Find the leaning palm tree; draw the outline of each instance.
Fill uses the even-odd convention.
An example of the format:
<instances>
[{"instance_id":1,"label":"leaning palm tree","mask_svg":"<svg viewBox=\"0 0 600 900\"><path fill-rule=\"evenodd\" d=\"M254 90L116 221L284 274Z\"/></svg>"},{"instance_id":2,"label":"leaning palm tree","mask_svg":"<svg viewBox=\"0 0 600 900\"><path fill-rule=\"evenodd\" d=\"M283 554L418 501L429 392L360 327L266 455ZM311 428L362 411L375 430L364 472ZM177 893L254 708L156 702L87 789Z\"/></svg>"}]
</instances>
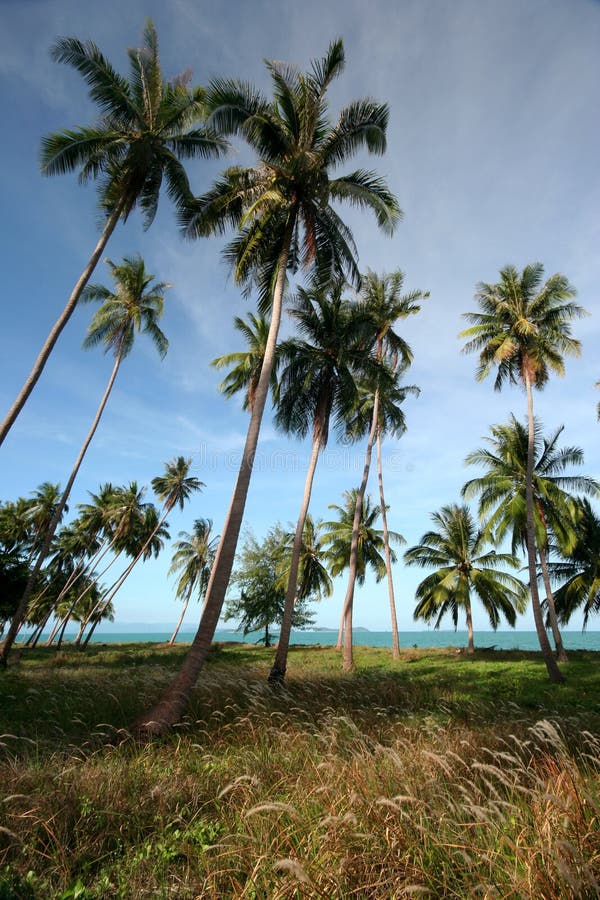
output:
<instances>
[{"instance_id":1,"label":"leaning palm tree","mask_svg":"<svg viewBox=\"0 0 600 900\"><path fill-rule=\"evenodd\" d=\"M575 515L575 541L567 551L559 547L554 548L561 558L549 564L551 577L560 584L554 593L556 610L561 622L567 625L575 610L583 611L583 630L587 627L589 616L600 613L600 518L586 498L576 500Z\"/></svg>"},{"instance_id":2,"label":"leaning palm tree","mask_svg":"<svg viewBox=\"0 0 600 900\"><path fill-rule=\"evenodd\" d=\"M570 545L573 535L573 492L597 495L600 487L595 480L586 476L564 474L570 466L583 464L583 452L580 448L556 446L564 427L559 428L549 437L542 436L539 424L534 421L534 456L533 479L535 551L538 558L545 588L549 619L554 637L557 659L566 663L567 659L554 607L554 600L547 565L549 538L551 533L562 547ZM477 450L467 456L466 464L483 466L485 474L466 483L461 492L468 499L479 494L479 513L486 523L486 531L500 541L508 534L511 538L512 553L527 545L526 512L526 484L528 441L528 429L513 416L509 423L490 427L491 437L486 438L488 447Z\"/></svg>"},{"instance_id":3,"label":"leaning palm tree","mask_svg":"<svg viewBox=\"0 0 600 900\"><path fill-rule=\"evenodd\" d=\"M288 269L313 268L324 283L341 274L357 282L356 250L351 232L332 204L342 200L373 212L380 227L391 234L401 214L397 202L381 178L362 169L336 178L333 171L362 147L373 154L385 152L388 106L369 100L355 101L344 108L333 126L327 116L326 91L345 66L342 40L333 41L323 59L315 62L307 74L287 65L268 63L274 94L270 101L248 84L225 80L213 81L207 98L212 112L209 121L219 133L242 135L260 159L253 168L232 168L226 171L213 190L182 211L182 221L188 236L199 236L235 226L239 231L225 255L234 265L237 283L258 287L261 311L271 308L271 324L241 463L211 577L199 629L182 668L157 705L142 720L140 728L147 733L161 733L180 718L208 652L222 608L233 565L263 412L270 384Z\"/></svg>"},{"instance_id":4,"label":"leaning palm tree","mask_svg":"<svg viewBox=\"0 0 600 900\"><path fill-rule=\"evenodd\" d=\"M177 505L182 511L186 502L194 492L202 489L205 485L199 478L189 474L193 459L180 456L165 464L165 474L152 479L152 487L156 496L163 504L162 514L158 514L151 503L144 512L145 516L140 524L142 539L134 532L135 549L131 554L132 560L107 592L103 600L105 604L111 602L140 559L146 559L151 555L157 556L162 546L163 538L168 537L166 518Z\"/></svg>"},{"instance_id":5,"label":"leaning palm tree","mask_svg":"<svg viewBox=\"0 0 600 900\"><path fill-rule=\"evenodd\" d=\"M574 300L575 291L564 275L556 274L543 283L544 269L540 263L525 266L521 274L511 265L501 270L499 282L495 284L479 283L476 296L481 312L463 314L472 325L459 335L468 339L463 352L479 351L478 380L482 380L496 367L495 389L500 390L505 382L524 386L527 398L528 426L528 443L526 481L526 511L527 551L532 605L536 629L550 680L556 683L564 682L564 678L554 658L544 625L537 584L536 569L533 481L534 453L534 430L533 389L545 387L551 372L564 375L564 355L580 355L580 342L572 337L570 321L586 313Z\"/></svg>"},{"instance_id":6,"label":"leaning palm tree","mask_svg":"<svg viewBox=\"0 0 600 900\"><path fill-rule=\"evenodd\" d=\"M51 330L24 385L0 428L0 445L6 436L38 380L59 336L69 320L88 281L119 219L125 221L137 205L143 210L145 228L150 226L156 214L160 190L164 179L170 199L180 201L191 192L181 160L217 156L226 149L226 143L209 129L194 126L205 117L204 92L201 88L188 89L185 77L165 82L160 66L157 35L153 23L148 19L144 32L143 48L128 50L130 69L129 79L119 75L92 41L81 41L75 38L60 38L53 47L52 56L58 62L68 64L81 74L89 87L91 99L99 106L100 118L92 125L51 134L42 141L41 162L43 175L56 175L78 170L81 183L100 178L99 192L100 206L105 219L101 235L63 310Z\"/></svg>"},{"instance_id":7,"label":"leaning palm tree","mask_svg":"<svg viewBox=\"0 0 600 900\"><path fill-rule=\"evenodd\" d=\"M342 614L347 618L344 624L344 646L343 667L347 670L353 669L352 628L353 602L356 578L357 546L362 501L366 490L370 470L372 450L378 429L380 399L382 390L389 390L393 385L393 376L398 364L409 365L412 361L412 351L404 339L394 330L397 322L420 311L420 301L428 297L428 293L417 290L403 295L404 274L399 270L391 274L379 276L371 271L365 276L361 294L364 308L371 318L372 328L372 347L376 361L380 366L379 376L373 383L373 400L371 426L368 435L362 480L358 490L347 587Z\"/></svg>"},{"instance_id":8,"label":"leaning palm tree","mask_svg":"<svg viewBox=\"0 0 600 900\"><path fill-rule=\"evenodd\" d=\"M168 286L165 282L158 282L151 287L154 276L146 272L144 261L138 256L129 258L125 257L120 265L107 260L115 285L115 292L102 285L89 285L81 295L84 301L100 300L102 304L93 317L84 344L86 349L103 343L106 352L112 352L114 359L113 368L90 429L83 443L65 487L44 535L44 539L21 602L2 647L0 663L5 660L26 612L31 592L47 555L84 457L96 431L115 382L121 363L132 350L136 332L142 331L151 338L161 357L167 353L168 341L156 321L163 315L164 293Z\"/></svg>"},{"instance_id":9,"label":"leaning palm tree","mask_svg":"<svg viewBox=\"0 0 600 900\"><path fill-rule=\"evenodd\" d=\"M418 544L405 552L404 559L407 564L436 569L418 585L416 591L417 605L414 612L415 620L435 621L435 628L439 628L442 619L447 613L451 614L455 629L457 628L459 609L464 611L468 634L468 653L474 652L471 594L475 592L487 613L491 627L496 631L502 615L514 628L517 611L522 611L524 599L524 585L514 576L502 570L507 566L517 570L519 560L512 554L499 554L494 550L481 553L488 539L482 532L477 532L469 509L465 506L450 505L431 515L436 528L425 533Z\"/></svg>"},{"instance_id":10,"label":"leaning palm tree","mask_svg":"<svg viewBox=\"0 0 600 900\"><path fill-rule=\"evenodd\" d=\"M282 681L285 675L294 608L298 593L299 570L305 525L319 455L327 445L332 418L341 431L357 399L358 393L356 377L370 361L363 344L368 337L369 318L355 304L343 299L345 284L341 279L325 289L313 286L310 290L299 289L290 311L300 335L279 346L279 361L282 368L278 378L276 424L283 431L304 438L310 430L312 437L312 449L293 543L284 608L276 656L269 677L270 682Z\"/></svg>"},{"instance_id":11,"label":"leaning palm tree","mask_svg":"<svg viewBox=\"0 0 600 900\"><path fill-rule=\"evenodd\" d=\"M179 573L176 589L176 595L177 599L183 600L183 609L179 620L169 641L170 646L174 643L183 621L192 595L196 592L199 601L205 596L219 538L211 538L212 520L203 518L194 520L193 533L180 532L179 539L174 546L175 550L169 570L169 575Z\"/></svg>"}]
</instances>

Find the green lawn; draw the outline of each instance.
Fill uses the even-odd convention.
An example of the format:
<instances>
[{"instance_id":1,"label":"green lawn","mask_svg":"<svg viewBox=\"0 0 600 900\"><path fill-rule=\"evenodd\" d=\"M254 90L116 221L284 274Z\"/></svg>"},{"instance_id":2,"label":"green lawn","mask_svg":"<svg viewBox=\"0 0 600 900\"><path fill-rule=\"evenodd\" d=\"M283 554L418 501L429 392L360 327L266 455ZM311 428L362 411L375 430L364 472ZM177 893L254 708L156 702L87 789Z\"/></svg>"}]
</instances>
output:
<instances>
[{"instance_id":1,"label":"green lawn","mask_svg":"<svg viewBox=\"0 0 600 900\"><path fill-rule=\"evenodd\" d=\"M356 648L356 673L341 674L339 656L332 648L292 648L285 689L270 687L265 683L274 651L245 645L217 645L201 677L186 721L168 738L142 747L129 739L127 729L169 681L185 651L185 646L135 645L90 645L86 652L27 651L0 679L0 737L3 747L0 776L0 898L211 897L283 898L288 897L489 897L574 898L599 896L600 868L600 653L571 652L564 685L551 686L538 653L481 651L471 658L451 650L405 650L397 663L384 648Z\"/></svg>"}]
</instances>

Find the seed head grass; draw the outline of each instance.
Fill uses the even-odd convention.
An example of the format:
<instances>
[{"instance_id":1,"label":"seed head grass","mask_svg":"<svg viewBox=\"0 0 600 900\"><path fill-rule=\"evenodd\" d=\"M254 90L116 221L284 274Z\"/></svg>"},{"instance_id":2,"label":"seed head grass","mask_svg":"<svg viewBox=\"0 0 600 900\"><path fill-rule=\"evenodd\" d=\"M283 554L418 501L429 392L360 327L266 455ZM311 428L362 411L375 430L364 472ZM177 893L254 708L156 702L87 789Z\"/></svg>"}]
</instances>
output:
<instances>
[{"instance_id":1,"label":"seed head grass","mask_svg":"<svg viewBox=\"0 0 600 900\"><path fill-rule=\"evenodd\" d=\"M142 745L130 738L128 726L157 699L179 665L184 648L124 646L25 654L0 680L0 898L254 898L388 898L392 897L583 898L600 896L600 664L594 653L572 653L566 685L550 686L537 654L482 654L466 660L449 651L405 651L397 663L379 649L358 648L356 673L341 675L339 656L331 649L293 648L285 686L270 687L266 680L273 652L251 647L216 647L200 678L186 719L169 737Z\"/></svg>"}]
</instances>

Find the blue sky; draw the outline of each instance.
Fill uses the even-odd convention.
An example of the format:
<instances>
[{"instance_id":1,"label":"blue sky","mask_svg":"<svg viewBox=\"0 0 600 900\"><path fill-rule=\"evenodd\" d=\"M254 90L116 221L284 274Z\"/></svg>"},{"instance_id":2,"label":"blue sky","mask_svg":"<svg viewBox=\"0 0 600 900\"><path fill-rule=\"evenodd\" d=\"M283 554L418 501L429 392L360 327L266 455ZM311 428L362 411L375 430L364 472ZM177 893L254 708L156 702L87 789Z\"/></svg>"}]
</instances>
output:
<instances>
[{"instance_id":1,"label":"blue sky","mask_svg":"<svg viewBox=\"0 0 600 900\"><path fill-rule=\"evenodd\" d=\"M548 274L563 271L577 288L579 302L593 314L574 326L583 346L582 358L568 361L566 379L554 378L536 398L536 411L548 431L564 423L564 443L583 447L586 473L600 477L599 426L596 421L599 328L600 210L598 86L600 79L600 4L591 0L411 0L304 0L249 0L225 5L207 0L104 0L0 0L0 92L5 125L1 153L3 328L0 337L0 407L9 407L97 239L98 217L94 187L79 187L75 175L45 180L38 171L39 141L45 133L89 122L96 116L80 75L51 61L48 49L57 36L92 37L119 70L126 71L125 48L138 45L145 17L152 17L158 30L163 68L169 77L190 67L198 84L218 75L244 78L269 89L263 58L280 59L305 67L338 35L344 38L348 66L330 93L332 115L348 100L368 95L390 103L388 153L367 163L387 178L405 214L393 239L382 237L371 218L350 214L363 269L405 271L405 287L429 290L432 296L403 331L415 353L409 380L421 387L421 396L406 403L408 430L402 440L388 443L386 481L391 526L413 544L429 526L429 513L458 498L461 485L476 473L462 464L467 453L481 444L491 424L525 414L525 396L515 388L495 395L491 382L475 383L475 358L460 355L461 313L474 308L475 283L495 280L502 265L542 261ZM115 261L139 251L156 278L171 282L163 324L171 346L164 363L142 337L124 366L72 496L73 507L102 481L148 483L166 461L181 453L194 458L194 471L207 485L183 513L170 516L172 538L199 516L210 516L218 533L228 504L248 420L237 401L225 401L216 389L220 376L207 365L215 356L241 348L231 320L254 309L238 292L220 256L223 239L184 242L165 197L153 227L145 233L136 213L112 237L105 256ZM99 350L80 350L91 309L83 307L68 325L28 405L1 450L0 498L26 495L44 480L65 481L108 377L111 363ZM278 436L267 414L248 503L245 522L259 535L276 521L290 522L297 516L309 448ZM117 622L171 622L178 616L167 548L159 560L139 567L118 595ZM332 445L317 472L312 511L321 518L360 477L363 449ZM386 587L369 582L356 596L355 624L375 629L390 627ZM395 574L401 628L412 627L413 590L422 574L397 564ZM346 583L341 578L333 598L317 608L319 624L337 626ZM198 162L189 171L196 192L207 190L222 164ZM110 283L103 263L91 280ZM199 611L194 607L185 622L194 628ZM235 146L231 159L246 158L243 146ZM519 627L532 627L527 615Z\"/></svg>"}]
</instances>

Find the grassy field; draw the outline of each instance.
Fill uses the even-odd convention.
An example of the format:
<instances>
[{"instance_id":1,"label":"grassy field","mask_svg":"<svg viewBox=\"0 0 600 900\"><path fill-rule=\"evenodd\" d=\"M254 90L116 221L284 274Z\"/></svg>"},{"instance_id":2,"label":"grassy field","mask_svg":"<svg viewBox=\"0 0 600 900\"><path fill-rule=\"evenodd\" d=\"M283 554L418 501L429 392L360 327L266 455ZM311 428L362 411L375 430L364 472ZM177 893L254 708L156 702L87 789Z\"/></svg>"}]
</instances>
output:
<instances>
[{"instance_id":1,"label":"grassy field","mask_svg":"<svg viewBox=\"0 0 600 900\"><path fill-rule=\"evenodd\" d=\"M0 676L0 898L256 898L393 898L402 896L512 898L590 898L600 896L600 653L572 652L565 685L551 686L538 653L480 651L471 659L452 650L406 650L395 664L386 648L356 648L356 673L341 675L339 657L332 648L293 648L284 690L265 683L273 651L241 645L218 645L201 676L187 720L167 739L141 746L129 739L127 728L168 683L186 648L139 645L90 645L86 653L31 651Z\"/></svg>"}]
</instances>

